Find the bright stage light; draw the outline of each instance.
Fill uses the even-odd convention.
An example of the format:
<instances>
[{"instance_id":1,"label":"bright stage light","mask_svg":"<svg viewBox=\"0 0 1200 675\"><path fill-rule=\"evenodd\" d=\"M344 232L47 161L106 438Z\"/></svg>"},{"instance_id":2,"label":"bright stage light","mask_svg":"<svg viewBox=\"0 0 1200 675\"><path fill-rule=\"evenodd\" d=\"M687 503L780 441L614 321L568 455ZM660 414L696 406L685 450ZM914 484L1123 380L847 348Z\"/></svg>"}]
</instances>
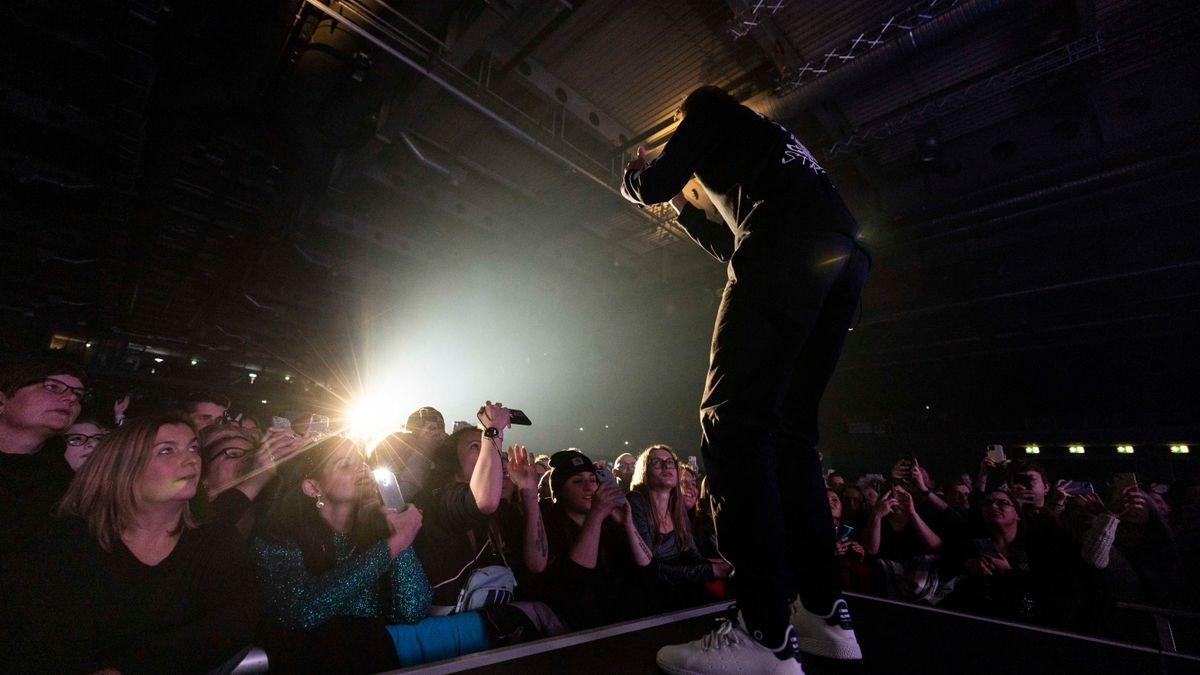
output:
<instances>
[{"instance_id":1,"label":"bright stage light","mask_svg":"<svg viewBox=\"0 0 1200 675\"><path fill-rule=\"evenodd\" d=\"M346 414L346 433L350 436L367 442L370 449L385 437L401 428L403 421L400 417L403 413L397 408L395 400L380 395L364 394L349 405Z\"/></svg>"}]
</instances>

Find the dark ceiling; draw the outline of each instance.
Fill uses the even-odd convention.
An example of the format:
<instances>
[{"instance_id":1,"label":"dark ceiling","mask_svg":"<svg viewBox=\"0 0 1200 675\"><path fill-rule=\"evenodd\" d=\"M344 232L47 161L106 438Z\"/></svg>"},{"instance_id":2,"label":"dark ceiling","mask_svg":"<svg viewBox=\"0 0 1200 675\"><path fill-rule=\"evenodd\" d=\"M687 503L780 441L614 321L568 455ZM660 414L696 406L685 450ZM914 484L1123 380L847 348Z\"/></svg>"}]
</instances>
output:
<instances>
[{"instance_id":1,"label":"dark ceiling","mask_svg":"<svg viewBox=\"0 0 1200 675\"><path fill-rule=\"evenodd\" d=\"M1177 427L1193 422L1200 284L1197 4L1188 0L911 0L850 3L838 0L308 1L19 0L4 4L8 38L0 45L0 270L1 352L40 347L52 332L97 341L115 354L133 346L331 381L372 323L396 317L471 276L507 302L502 319L558 333L556 315L587 333L589 391L637 391L636 402L661 396L652 383L627 384L635 374L670 388L669 415L684 414L697 396L709 327L724 274L657 210L638 211L614 193L622 165L639 142L654 150L669 136L678 101L698 84L715 82L796 131L831 172L877 252L861 316L829 400L841 419L868 419L924 402L1003 427L1001 418L1079 427L1118 413L1117 427ZM472 305L447 291L445 302ZM1107 385L1123 395L1096 396Z\"/></svg>"}]
</instances>

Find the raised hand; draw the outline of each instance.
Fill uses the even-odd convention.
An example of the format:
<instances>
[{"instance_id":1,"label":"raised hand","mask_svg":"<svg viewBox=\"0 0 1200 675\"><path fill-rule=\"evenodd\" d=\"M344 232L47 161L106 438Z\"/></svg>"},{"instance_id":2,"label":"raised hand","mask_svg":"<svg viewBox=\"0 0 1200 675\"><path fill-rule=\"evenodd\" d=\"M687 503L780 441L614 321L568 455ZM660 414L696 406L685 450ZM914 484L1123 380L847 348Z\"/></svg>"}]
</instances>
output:
<instances>
[{"instance_id":1,"label":"raised hand","mask_svg":"<svg viewBox=\"0 0 1200 675\"><path fill-rule=\"evenodd\" d=\"M492 427L502 431L511 426L510 412L500 402L494 403L487 400L477 416L478 420L485 428Z\"/></svg>"},{"instance_id":2,"label":"raised hand","mask_svg":"<svg viewBox=\"0 0 1200 675\"><path fill-rule=\"evenodd\" d=\"M515 444L509 448L508 457L508 474L511 481L520 489L536 492L538 487L539 479L534 463L534 458L527 450L526 446Z\"/></svg>"},{"instance_id":3,"label":"raised hand","mask_svg":"<svg viewBox=\"0 0 1200 675\"><path fill-rule=\"evenodd\" d=\"M410 505L400 512L382 506L380 510L387 522L390 533L387 540L391 557L395 558L404 550L410 547L422 525L423 517L419 509Z\"/></svg>"}]
</instances>

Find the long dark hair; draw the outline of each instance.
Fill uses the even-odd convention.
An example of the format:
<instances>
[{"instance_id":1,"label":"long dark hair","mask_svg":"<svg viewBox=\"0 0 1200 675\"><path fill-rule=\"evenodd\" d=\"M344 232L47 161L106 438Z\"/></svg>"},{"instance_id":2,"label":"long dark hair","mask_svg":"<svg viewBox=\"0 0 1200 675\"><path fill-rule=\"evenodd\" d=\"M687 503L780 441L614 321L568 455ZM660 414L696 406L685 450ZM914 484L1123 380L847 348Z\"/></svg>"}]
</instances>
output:
<instances>
[{"instance_id":1,"label":"long dark hair","mask_svg":"<svg viewBox=\"0 0 1200 675\"><path fill-rule=\"evenodd\" d=\"M459 466L457 450L460 439L468 435L479 436L482 430L477 427L464 427L447 436L435 451L434 467L429 476L425 490L432 491L444 487L456 481L456 476Z\"/></svg>"},{"instance_id":2,"label":"long dark hair","mask_svg":"<svg viewBox=\"0 0 1200 675\"><path fill-rule=\"evenodd\" d=\"M650 496L650 487L646 481L650 453L655 450L665 450L676 463L676 476L680 476L682 472L678 456L670 447L664 444L656 444L645 449L639 454L631 482L631 490L645 495L654 535L657 538L661 525L661 518ZM685 552L692 548L690 525L690 519L684 506L680 485L678 478L676 484L670 491L666 516L672 521L673 534L679 552Z\"/></svg>"},{"instance_id":3,"label":"long dark hair","mask_svg":"<svg viewBox=\"0 0 1200 675\"><path fill-rule=\"evenodd\" d=\"M321 574L333 568L336 563L334 531L319 514L313 499L304 494L301 486L304 480L319 477L323 468L336 451L345 449L348 444L355 445L353 441L335 435L301 451L301 455L287 462L280 470L276 495L266 515L260 534L269 541L286 546L299 546L306 569L313 574ZM386 521L376 508L378 498L359 503L349 535L355 552L366 550L389 534Z\"/></svg>"}]
</instances>

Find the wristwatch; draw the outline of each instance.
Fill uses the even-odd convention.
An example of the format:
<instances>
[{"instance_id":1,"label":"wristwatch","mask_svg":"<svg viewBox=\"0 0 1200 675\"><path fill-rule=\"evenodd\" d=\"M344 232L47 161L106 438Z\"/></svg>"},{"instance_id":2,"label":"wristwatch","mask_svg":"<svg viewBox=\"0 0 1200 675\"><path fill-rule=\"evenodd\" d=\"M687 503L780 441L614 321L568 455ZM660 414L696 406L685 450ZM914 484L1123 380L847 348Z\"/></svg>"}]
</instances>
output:
<instances>
[{"instance_id":1,"label":"wristwatch","mask_svg":"<svg viewBox=\"0 0 1200 675\"><path fill-rule=\"evenodd\" d=\"M483 432L483 436L487 438L497 438L500 434L500 430L495 427L488 426Z\"/></svg>"}]
</instances>

